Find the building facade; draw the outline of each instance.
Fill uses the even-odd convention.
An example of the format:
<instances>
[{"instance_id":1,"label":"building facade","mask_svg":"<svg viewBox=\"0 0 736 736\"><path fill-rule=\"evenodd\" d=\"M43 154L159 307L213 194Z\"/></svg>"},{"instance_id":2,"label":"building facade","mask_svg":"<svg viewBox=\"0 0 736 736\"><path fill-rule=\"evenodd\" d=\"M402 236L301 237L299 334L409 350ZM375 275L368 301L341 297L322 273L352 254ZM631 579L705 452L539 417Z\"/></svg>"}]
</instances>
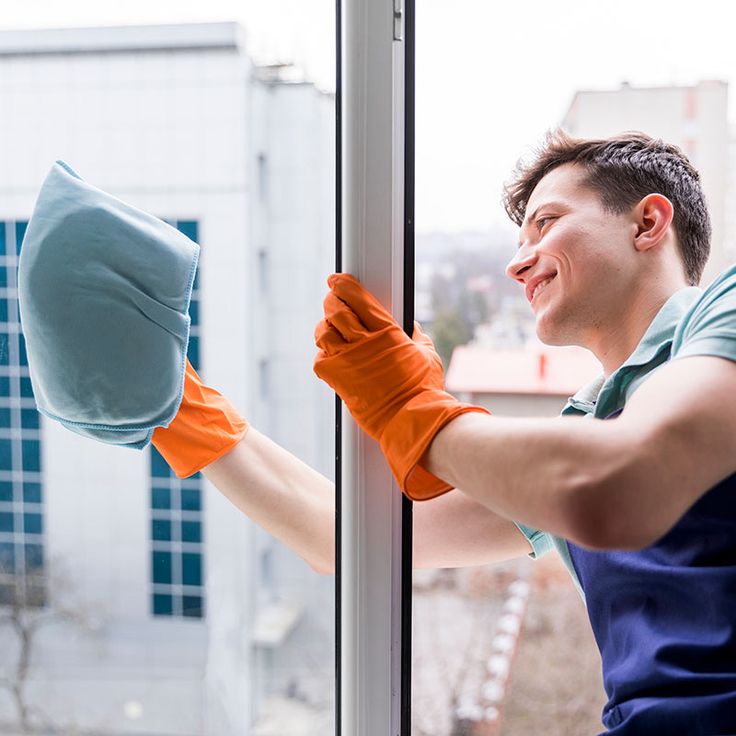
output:
<instances>
[{"instance_id":1,"label":"building facade","mask_svg":"<svg viewBox=\"0 0 736 736\"><path fill-rule=\"evenodd\" d=\"M202 246L191 310L190 359L205 381L221 390L254 425L327 476L332 475L332 397L312 374L313 334L327 274L333 269L334 217L334 99L308 83L291 81L280 69L260 69L250 61L240 26L228 23L1 32L0 40L0 360L0 605L12 595L10 579L29 579L27 607L79 614L38 630L24 692L39 724L110 734L228 735L255 732L279 703L291 701L302 722L332 718L333 580L315 575L305 563L252 524L199 475L177 480L152 447L141 452L95 443L35 413L17 309L14 272L25 226L44 176L56 158L66 161L91 183L173 224ZM11 627L0 628L0 666L9 673L19 652ZM4 690L0 694L0 721L6 729L17 720L17 702ZM31 570L43 571L43 590L34 592Z\"/></svg>"}]
</instances>

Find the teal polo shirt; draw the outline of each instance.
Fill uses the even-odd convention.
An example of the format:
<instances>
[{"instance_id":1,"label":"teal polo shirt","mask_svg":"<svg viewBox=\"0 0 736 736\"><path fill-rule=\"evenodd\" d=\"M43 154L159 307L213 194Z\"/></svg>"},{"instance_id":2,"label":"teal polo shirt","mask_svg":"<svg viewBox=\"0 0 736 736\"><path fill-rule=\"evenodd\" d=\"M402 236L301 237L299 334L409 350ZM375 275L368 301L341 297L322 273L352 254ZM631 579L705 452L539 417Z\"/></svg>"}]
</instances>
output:
<instances>
[{"instance_id":1,"label":"teal polo shirt","mask_svg":"<svg viewBox=\"0 0 736 736\"><path fill-rule=\"evenodd\" d=\"M725 271L704 290L698 287L686 287L674 293L659 310L631 356L613 373L606 379L600 376L583 387L569 399L561 412L563 416L574 415L602 420L621 410L639 386L650 377L668 360L697 355L712 355L736 361L736 265ZM529 556L535 559L556 548L584 600L585 595L571 558L567 541L561 537L521 524L515 523L533 548Z\"/></svg>"}]
</instances>

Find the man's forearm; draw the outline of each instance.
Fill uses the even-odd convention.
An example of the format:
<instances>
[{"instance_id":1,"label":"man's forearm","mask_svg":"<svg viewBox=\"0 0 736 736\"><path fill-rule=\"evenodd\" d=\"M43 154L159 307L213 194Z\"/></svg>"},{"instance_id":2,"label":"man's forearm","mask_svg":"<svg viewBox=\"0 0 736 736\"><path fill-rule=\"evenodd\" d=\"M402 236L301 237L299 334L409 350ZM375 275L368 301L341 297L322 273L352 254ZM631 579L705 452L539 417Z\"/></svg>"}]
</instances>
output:
<instances>
[{"instance_id":1,"label":"man's forearm","mask_svg":"<svg viewBox=\"0 0 736 736\"><path fill-rule=\"evenodd\" d=\"M239 509L260 526L298 554L320 574L333 574L335 567L335 527L334 484L251 426L244 438L228 453L203 469L203 474ZM479 503L458 492L414 506L414 563L415 568L450 567L485 564L522 556L530 551L528 544L511 523L486 509Z\"/></svg>"},{"instance_id":2,"label":"man's forearm","mask_svg":"<svg viewBox=\"0 0 736 736\"><path fill-rule=\"evenodd\" d=\"M238 508L252 520L305 559L319 573L330 574L334 572L335 521L334 484L326 478L251 426L243 439L228 453L202 470L203 474Z\"/></svg>"},{"instance_id":3,"label":"man's forearm","mask_svg":"<svg viewBox=\"0 0 736 736\"><path fill-rule=\"evenodd\" d=\"M611 510L605 507L610 495L602 492L617 475L625 476L626 441L613 422L600 422L577 417L529 419L498 417L472 413L463 415L448 424L438 433L425 456L423 463L429 471L453 485L501 516L589 545Z\"/></svg>"}]
</instances>

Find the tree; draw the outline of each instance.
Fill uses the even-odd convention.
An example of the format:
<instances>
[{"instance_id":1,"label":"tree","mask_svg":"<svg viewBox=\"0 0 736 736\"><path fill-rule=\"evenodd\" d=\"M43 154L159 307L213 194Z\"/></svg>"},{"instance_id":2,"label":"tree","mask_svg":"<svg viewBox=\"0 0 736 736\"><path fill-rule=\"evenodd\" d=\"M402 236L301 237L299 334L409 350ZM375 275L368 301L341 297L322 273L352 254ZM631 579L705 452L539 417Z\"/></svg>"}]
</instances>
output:
<instances>
[{"instance_id":1,"label":"tree","mask_svg":"<svg viewBox=\"0 0 736 736\"><path fill-rule=\"evenodd\" d=\"M15 647L7 647L0 662L0 687L9 693L16 709L17 726L22 734L47 733L60 733L59 729L52 726L42 710L31 703L27 691L28 680L33 664L33 654L38 644L39 632L48 626L64 623L76 625L86 630L94 630L96 617L90 610L85 610L79 605L69 605L62 602L62 591L68 595L70 588L67 577L60 572L58 560L53 567L55 572L52 578L43 567L32 568L24 573L14 573L9 565L0 561L0 589L2 593L0 600L0 631L8 628L15 639Z\"/></svg>"},{"instance_id":2,"label":"tree","mask_svg":"<svg viewBox=\"0 0 736 736\"><path fill-rule=\"evenodd\" d=\"M445 372L449 366L453 351L457 346L466 344L471 338L467 327L459 312L453 307L436 313L430 330L436 349L442 360Z\"/></svg>"}]
</instances>

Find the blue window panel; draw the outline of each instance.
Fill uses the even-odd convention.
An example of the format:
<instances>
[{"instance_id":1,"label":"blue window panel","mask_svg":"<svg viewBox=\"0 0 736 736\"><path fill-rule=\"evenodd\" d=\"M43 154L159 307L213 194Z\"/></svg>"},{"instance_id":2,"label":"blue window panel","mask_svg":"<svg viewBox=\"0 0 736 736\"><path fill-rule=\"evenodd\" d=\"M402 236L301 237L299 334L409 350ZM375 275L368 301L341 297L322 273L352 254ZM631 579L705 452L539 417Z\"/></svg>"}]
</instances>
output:
<instances>
[{"instance_id":1,"label":"blue window panel","mask_svg":"<svg viewBox=\"0 0 736 736\"><path fill-rule=\"evenodd\" d=\"M21 409L21 427L27 429L39 429L40 421L40 413L35 409Z\"/></svg>"},{"instance_id":2,"label":"blue window panel","mask_svg":"<svg viewBox=\"0 0 736 736\"><path fill-rule=\"evenodd\" d=\"M194 489L181 489L181 509L189 511L201 511L201 491Z\"/></svg>"},{"instance_id":3,"label":"blue window panel","mask_svg":"<svg viewBox=\"0 0 736 736\"><path fill-rule=\"evenodd\" d=\"M22 444L23 458L23 470L36 472L40 471L40 442L37 440L23 440Z\"/></svg>"},{"instance_id":4,"label":"blue window panel","mask_svg":"<svg viewBox=\"0 0 736 736\"><path fill-rule=\"evenodd\" d=\"M5 572L15 572L15 545L11 542L0 542L0 571Z\"/></svg>"},{"instance_id":5,"label":"blue window panel","mask_svg":"<svg viewBox=\"0 0 736 736\"><path fill-rule=\"evenodd\" d=\"M10 408L6 407L0 407L0 427L5 428L11 428L11 412Z\"/></svg>"},{"instance_id":6,"label":"blue window panel","mask_svg":"<svg viewBox=\"0 0 736 736\"><path fill-rule=\"evenodd\" d=\"M151 445L151 474L155 477L162 477L167 478L171 476L171 471L169 465L155 448Z\"/></svg>"},{"instance_id":7,"label":"blue window panel","mask_svg":"<svg viewBox=\"0 0 736 736\"><path fill-rule=\"evenodd\" d=\"M4 221L0 221L0 255L6 255L5 251L6 245L6 224Z\"/></svg>"},{"instance_id":8,"label":"blue window panel","mask_svg":"<svg viewBox=\"0 0 736 736\"><path fill-rule=\"evenodd\" d=\"M180 220L176 222L176 228L193 241L198 243L198 221Z\"/></svg>"},{"instance_id":9,"label":"blue window panel","mask_svg":"<svg viewBox=\"0 0 736 736\"><path fill-rule=\"evenodd\" d=\"M181 541L198 543L202 541L201 528L201 523L197 521L182 521L181 526Z\"/></svg>"},{"instance_id":10,"label":"blue window panel","mask_svg":"<svg viewBox=\"0 0 736 736\"><path fill-rule=\"evenodd\" d=\"M4 298L0 298L0 322L8 322L8 300Z\"/></svg>"},{"instance_id":11,"label":"blue window panel","mask_svg":"<svg viewBox=\"0 0 736 736\"><path fill-rule=\"evenodd\" d=\"M189 313L191 321L192 326L199 326L199 301L196 299L191 299L189 307Z\"/></svg>"},{"instance_id":12,"label":"blue window panel","mask_svg":"<svg viewBox=\"0 0 736 736\"><path fill-rule=\"evenodd\" d=\"M13 500L13 487L11 482L7 481L0 481L0 502L9 502Z\"/></svg>"},{"instance_id":13,"label":"blue window panel","mask_svg":"<svg viewBox=\"0 0 736 736\"><path fill-rule=\"evenodd\" d=\"M160 615L171 616L173 613L173 599L171 595L155 594L153 596L153 611L154 615Z\"/></svg>"},{"instance_id":14,"label":"blue window panel","mask_svg":"<svg viewBox=\"0 0 736 736\"><path fill-rule=\"evenodd\" d=\"M39 483L27 482L23 482L23 501L26 503L41 503L41 486Z\"/></svg>"},{"instance_id":15,"label":"blue window panel","mask_svg":"<svg viewBox=\"0 0 736 736\"><path fill-rule=\"evenodd\" d=\"M8 284L8 274L6 266L0 266L0 287L7 288ZM5 247L4 243L0 243L0 255L5 255ZM3 233L2 223L0 223L0 233Z\"/></svg>"},{"instance_id":16,"label":"blue window panel","mask_svg":"<svg viewBox=\"0 0 736 736\"><path fill-rule=\"evenodd\" d=\"M153 582L157 583L172 584L172 556L170 552L152 551L152 560Z\"/></svg>"},{"instance_id":17,"label":"blue window panel","mask_svg":"<svg viewBox=\"0 0 736 736\"><path fill-rule=\"evenodd\" d=\"M19 332L19 365L28 367L27 350L26 352L25 338L23 334Z\"/></svg>"},{"instance_id":18,"label":"blue window panel","mask_svg":"<svg viewBox=\"0 0 736 736\"><path fill-rule=\"evenodd\" d=\"M169 488L163 488L153 487L151 497L152 508L157 509L171 509L171 493Z\"/></svg>"},{"instance_id":19,"label":"blue window panel","mask_svg":"<svg viewBox=\"0 0 736 736\"><path fill-rule=\"evenodd\" d=\"M0 512L0 532L14 532L14 514L11 512Z\"/></svg>"},{"instance_id":20,"label":"blue window panel","mask_svg":"<svg viewBox=\"0 0 736 736\"><path fill-rule=\"evenodd\" d=\"M182 612L184 617L203 618L204 614L204 603L202 597L198 596L183 596L182 601Z\"/></svg>"},{"instance_id":21,"label":"blue window panel","mask_svg":"<svg viewBox=\"0 0 736 736\"><path fill-rule=\"evenodd\" d=\"M38 513L31 513L27 512L23 514L24 522L24 532L28 534L42 534L42 516Z\"/></svg>"},{"instance_id":22,"label":"blue window panel","mask_svg":"<svg viewBox=\"0 0 736 736\"><path fill-rule=\"evenodd\" d=\"M184 585L202 585L202 558L200 554L196 553L182 553L182 581Z\"/></svg>"},{"instance_id":23,"label":"blue window panel","mask_svg":"<svg viewBox=\"0 0 736 736\"><path fill-rule=\"evenodd\" d=\"M12 470L12 445L10 440L0 440L0 470Z\"/></svg>"},{"instance_id":24,"label":"blue window panel","mask_svg":"<svg viewBox=\"0 0 736 736\"><path fill-rule=\"evenodd\" d=\"M24 239L28 223L24 221L18 221L15 228L16 230L16 249L18 256L20 253L23 239Z\"/></svg>"},{"instance_id":25,"label":"blue window panel","mask_svg":"<svg viewBox=\"0 0 736 736\"><path fill-rule=\"evenodd\" d=\"M175 223L175 227L181 232L195 242L199 243L198 228L198 221L180 220ZM196 269L194 283L193 287L195 291L199 288L199 268Z\"/></svg>"},{"instance_id":26,"label":"blue window panel","mask_svg":"<svg viewBox=\"0 0 736 736\"><path fill-rule=\"evenodd\" d=\"M0 333L0 365L9 365L9 338L7 333Z\"/></svg>"},{"instance_id":27,"label":"blue window panel","mask_svg":"<svg viewBox=\"0 0 736 736\"><path fill-rule=\"evenodd\" d=\"M10 390L9 377L5 376L0 376L0 396L4 396L6 397L10 395Z\"/></svg>"},{"instance_id":28,"label":"blue window panel","mask_svg":"<svg viewBox=\"0 0 736 736\"><path fill-rule=\"evenodd\" d=\"M20 381L20 389L21 397L33 398L34 396L31 382L30 378L25 376L21 376Z\"/></svg>"},{"instance_id":29,"label":"blue window panel","mask_svg":"<svg viewBox=\"0 0 736 736\"><path fill-rule=\"evenodd\" d=\"M187 356L194 369L198 371L200 370L200 361L199 340L199 336L190 336L187 352Z\"/></svg>"},{"instance_id":30,"label":"blue window panel","mask_svg":"<svg viewBox=\"0 0 736 736\"><path fill-rule=\"evenodd\" d=\"M152 536L153 540L168 541L172 540L172 528L171 521L154 519L152 522Z\"/></svg>"},{"instance_id":31,"label":"blue window panel","mask_svg":"<svg viewBox=\"0 0 736 736\"><path fill-rule=\"evenodd\" d=\"M43 547L39 544L25 544L25 565L27 571L39 569L43 567Z\"/></svg>"}]
</instances>

